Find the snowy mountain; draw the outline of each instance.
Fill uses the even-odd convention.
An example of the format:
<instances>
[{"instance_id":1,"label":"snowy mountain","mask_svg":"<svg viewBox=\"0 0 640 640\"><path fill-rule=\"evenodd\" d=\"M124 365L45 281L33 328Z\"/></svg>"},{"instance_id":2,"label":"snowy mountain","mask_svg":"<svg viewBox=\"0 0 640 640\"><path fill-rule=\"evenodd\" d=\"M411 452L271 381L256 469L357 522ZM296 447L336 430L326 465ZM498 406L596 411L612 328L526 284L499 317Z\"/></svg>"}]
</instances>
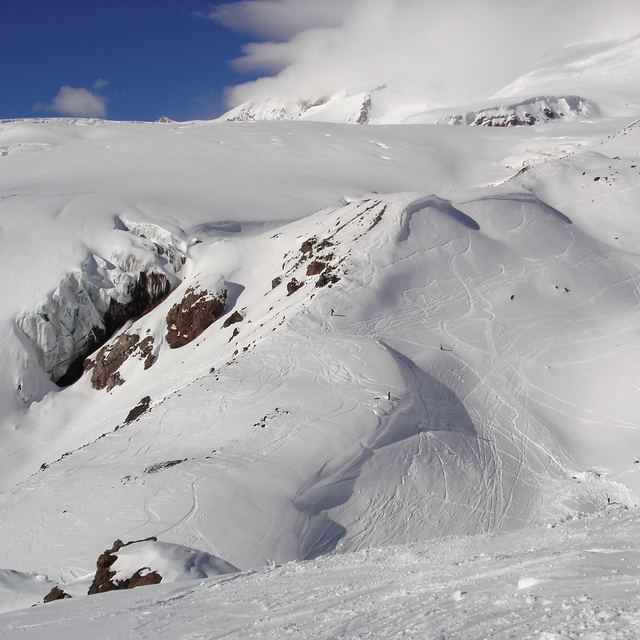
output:
<instances>
[{"instance_id":1,"label":"snowy mountain","mask_svg":"<svg viewBox=\"0 0 640 640\"><path fill-rule=\"evenodd\" d=\"M221 594L237 613L215 613L220 632L253 637L234 617L259 618L265 591L301 594L300 580L317 583L324 636L305 626L305 637L356 636L337 600L348 576L371 605L348 604L372 637L396 637L402 627L418 638L436 617L438 633L490 638L489 619L456 628L451 616L470 621L474 610L501 611L534 607L537 618L521 627L524 638L569 635L600 606L622 637L632 637L638 617L627 600L613 616L613 597L586 589L587 574L604 586L609 566L622 572L614 579L618 596L629 588L640 485L640 439L637 425L639 278L640 126L628 86L602 100L597 79L540 92L542 72L535 71L527 98L500 98L443 114L410 104L383 112L414 123L354 128L346 122L383 123L375 102L386 89L307 104L270 102L242 107L224 121L135 123L77 119L9 120L0 123L0 194L3 279L0 318L0 442L0 591L3 611L35 604L56 586L73 598L0 617L6 632L36 638L56 615L58 637L69 637L69 624L118 613L123 635L141 622L140 607L155 614L145 637L178 637L193 619L192 638L210 626L211 604ZM406 572L416 561L434 615L392 616L388 631L372 613L386 597L398 611L415 606ZM162 583L139 590L84 597L103 555L103 567L116 583L157 573ZM637 40L607 47L602 64L624 69ZM186 608L160 631L158 610L174 600ZM575 620L545 619L545 608L562 605ZM563 69L584 49L566 52L548 68ZM556 573L542 569L559 550L565 555ZM302 625L283 602L282 625ZM580 581L571 567L576 557L585 563ZM372 574L393 575L393 590ZM509 583L491 583L494 567ZM163 582L199 578L180 588ZM447 560L434 567L438 549Z\"/></svg>"},{"instance_id":2,"label":"snowy mountain","mask_svg":"<svg viewBox=\"0 0 640 640\"><path fill-rule=\"evenodd\" d=\"M358 90L341 92L331 96L320 96L310 100L277 100L272 98L250 101L234 108L221 117L219 121L300 120L356 124L459 124L479 126L520 126L547 123L561 118L591 120L602 117L640 115L637 87L640 82L640 35L633 38L568 46L551 52L528 72L511 83L485 102L457 107L432 107L427 92L423 95L417 90L412 96L385 85L366 91Z\"/></svg>"}]
</instances>

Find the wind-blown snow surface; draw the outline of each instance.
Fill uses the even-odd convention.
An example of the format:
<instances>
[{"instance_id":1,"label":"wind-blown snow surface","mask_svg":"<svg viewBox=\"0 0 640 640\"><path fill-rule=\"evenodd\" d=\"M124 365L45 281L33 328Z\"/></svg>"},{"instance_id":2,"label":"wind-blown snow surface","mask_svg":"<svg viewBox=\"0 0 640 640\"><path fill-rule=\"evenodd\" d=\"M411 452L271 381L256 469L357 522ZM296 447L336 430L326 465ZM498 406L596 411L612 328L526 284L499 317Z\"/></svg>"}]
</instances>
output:
<instances>
[{"instance_id":1,"label":"wind-blown snow surface","mask_svg":"<svg viewBox=\"0 0 640 640\"><path fill-rule=\"evenodd\" d=\"M606 512L548 527L507 534L449 538L425 543L376 549L265 568L206 581L161 585L53 603L0 616L4 638L67 640L120 638L176 640L292 637L304 639L362 638L378 639L405 638L433 640L444 638L475 640L481 638L531 640L601 639L632 640L638 637L640 618L638 598L638 515L612 506Z\"/></svg>"},{"instance_id":2,"label":"wind-blown snow surface","mask_svg":"<svg viewBox=\"0 0 640 640\"><path fill-rule=\"evenodd\" d=\"M0 567L43 575L63 585L93 572L97 556L117 538L126 541L150 536L209 552L244 570L279 562L461 534L480 534L522 528L604 508L612 501L634 506L640 493L640 440L637 427L638 349L638 230L640 128L623 118L592 123L572 122L510 130L418 125L368 128L314 123L117 123L63 120L3 122L0 140L7 152L0 175L3 262L0 393L3 410L1 432ZM155 363L148 369L135 357L120 368L124 383L107 392L91 389L89 374L61 392L48 380L18 323L24 315L56 308L48 299L70 273L89 274L106 290L144 268L160 270L182 281L163 302L122 330L154 338ZM193 286L221 279L228 285L227 314L187 346L171 350L164 340L167 312ZM148 395L149 411L125 425L128 412ZM222 322L237 310L243 320L225 328Z\"/></svg>"}]
</instances>

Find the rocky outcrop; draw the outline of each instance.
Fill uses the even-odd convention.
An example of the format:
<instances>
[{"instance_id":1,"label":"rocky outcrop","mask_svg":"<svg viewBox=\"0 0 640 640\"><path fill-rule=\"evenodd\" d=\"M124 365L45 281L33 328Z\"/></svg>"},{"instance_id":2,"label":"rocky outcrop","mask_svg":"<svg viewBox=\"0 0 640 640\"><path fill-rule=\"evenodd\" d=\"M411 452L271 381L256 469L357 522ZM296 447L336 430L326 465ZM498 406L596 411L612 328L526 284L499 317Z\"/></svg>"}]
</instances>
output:
<instances>
[{"instance_id":1,"label":"rocky outcrop","mask_svg":"<svg viewBox=\"0 0 640 640\"><path fill-rule=\"evenodd\" d=\"M58 586L54 586L48 594L43 598L43 603L47 603L58 600L71 598L71 596L64 591Z\"/></svg>"},{"instance_id":2,"label":"rocky outcrop","mask_svg":"<svg viewBox=\"0 0 640 640\"><path fill-rule=\"evenodd\" d=\"M223 328L226 328L236 323L241 322L245 319L244 318L240 312L236 311L234 313L227 318L223 324Z\"/></svg>"},{"instance_id":3,"label":"rocky outcrop","mask_svg":"<svg viewBox=\"0 0 640 640\"><path fill-rule=\"evenodd\" d=\"M295 278L292 278L287 284L287 295L290 296L303 286L304 284L303 282L299 281Z\"/></svg>"},{"instance_id":4,"label":"rocky outcrop","mask_svg":"<svg viewBox=\"0 0 640 640\"><path fill-rule=\"evenodd\" d=\"M139 569L130 577L120 581L114 579L116 572L111 570L112 565L118 560L117 552L122 548L137 542L150 541L157 541L156 537L151 537L144 540L136 541L131 541L125 544L120 540L116 540L112 547L99 556L97 563L97 570L92 584L89 589L88 594L89 595L115 590L128 589L140 586L160 583L163 577L154 571L150 571L148 567L143 567Z\"/></svg>"},{"instance_id":5,"label":"rocky outcrop","mask_svg":"<svg viewBox=\"0 0 640 640\"><path fill-rule=\"evenodd\" d=\"M109 391L115 387L124 383L124 379L121 377L119 369L130 357L135 356L144 361L144 368L147 369L156 361L152 351L154 342L153 337L149 336L140 341L140 335L123 333L114 340L100 349L95 358L86 360L84 364L84 371L92 371L91 378L91 385L98 390L105 389Z\"/></svg>"},{"instance_id":6,"label":"rocky outcrop","mask_svg":"<svg viewBox=\"0 0 640 640\"><path fill-rule=\"evenodd\" d=\"M193 341L219 317L224 313L227 294L226 287L213 292L205 289L200 291L196 286L188 289L180 302L172 306L166 317L167 330L166 339L171 348L179 348Z\"/></svg>"},{"instance_id":7,"label":"rocky outcrop","mask_svg":"<svg viewBox=\"0 0 640 640\"><path fill-rule=\"evenodd\" d=\"M181 282L177 276L185 261L184 244L170 232L150 223L137 223L121 218L116 218L116 230L126 234L125 250L115 250L107 259L92 253L88 255L80 269L67 275L44 303L34 311L16 319L16 323L29 340L38 363L51 379L62 387L72 383L82 375L84 359L102 345L129 320L141 317Z\"/></svg>"},{"instance_id":8,"label":"rocky outcrop","mask_svg":"<svg viewBox=\"0 0 640 640\"><path fill-rule=\"evenodd\" d=\"M306 275L309 276L317 275L323 272L327 268L327 264L323 262L318 260L314 260L309 264L307 268Z\"/></svg>"},{"instance_id":9,"label":"rocky outcrop","mask_svg":"<svg viewBox=\"0 0 640 640\"><path fill-rule=\"evenodd\" d=\"M561 119L575 120L593 113L593 107L586 99L576 96L565 96L563 97L535 97L515 104L491 106L481 110L443 117L438 120L438 124L447 124L477 126L496 127L530 126L539 123L546 123Z\"/></svg>"},{"instance_id":10,"label":"rocky outcrop","mask_svg":"<svg viewBox=\"0 0 640 640\"><path fill-rule=\"evenodd\" d=\"M356 121L357 124L368 124L370 112L372 108L372 102L371 95L367 94L363 102L361 110Z\"/></svg>"},{"instance_id":11,"label":"rocky outcrop","mask_svg":"<svg viewBox=\"0 0 640 640\"><path fill-rule=\"evenodd\" d=\"M126 425L138 419L142 415L147 412L150 406L151 400L150 396L144 396L136 406L132 408L125 419L124 424Z\"/></svg>"},{"instance_id":12,"label":"rocky outcrop","mask_svg":"<svg viewBox=\"0 0 640 640\"><path fill-rule=\"evenodd\" d=\"M280 101L273 99L258 100L245 103L233 109L222 116L218 120L225 121L249 121L270 120L274 121L297 120L311 109L321 106L327 103L329 98L325 97L312 101L303 100L285 101Z\"/></svg>"}]
</instances>

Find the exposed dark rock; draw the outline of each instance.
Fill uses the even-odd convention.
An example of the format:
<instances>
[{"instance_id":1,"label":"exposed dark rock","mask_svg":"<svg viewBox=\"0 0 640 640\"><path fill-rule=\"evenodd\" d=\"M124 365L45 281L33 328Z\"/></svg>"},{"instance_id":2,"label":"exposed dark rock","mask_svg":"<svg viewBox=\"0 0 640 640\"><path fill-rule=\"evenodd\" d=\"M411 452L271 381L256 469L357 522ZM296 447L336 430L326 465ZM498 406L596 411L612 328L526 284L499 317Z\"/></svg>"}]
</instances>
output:
<instances>
[{"instance_id":1,"label":"exposed dark rock","mask_svg":"<svg viewBox=\"0 0 640 640\"><path fill-rule=\"evenodd\" d=\"M151 474L156 473L163 469L172 467L182 463L188 459L179 459L177 460L173 460L164 462L156 463L147 467L144 471L144 473Z\"/></svg>"},{"instance_id":2,"label":"exposed dark rock","mask_svg":"<svg viewBox=\"0 0 640 640\"><path fill-rule=\"evenodd\" d=\"M48 603L56 600L67 599L72 597L57 586L54 586L48 594L44 597L43 602Z\"/></svg>"},{"instance_id":3,"label":"exposed dark rock","mask_svg":"<svg viewBox=\"0 0 640 640\"><path fill-rule=\"evenodd\" d=\"M321 274L316 282L316 287L323 287L327 285L335 284L339 281L339 277L332 273L326 272Z\"/></svg>"},{"instance_id":4,"label":"exposed dark rock","mask_svg":"<svg viewBox=\"0 0 640 640\"><path fill-rule=\"evenodd\" d=\"M154 338L151 336L146 336L137 346L141 358L144 358L144 369L147 370L154 364L156 357L153 353Z\"/></svg>"},{"instance_id":5,"label":"exposed dark rock","mask_svg":"<svg viewBox=\"0 0 640 640\"><path fill-rule=\"evenodd\" d=\"M383 217L386 211L387 207L386 204L378 213L372 223L368 230L369 231L371 231L378 224L379 224Z\"/></svg>"},{"instance_id":6,"label":"exposed dark rock","mask_svg":"<svg viewBox=\"0 0 640 640\"><path fill-rule=\"evenodd\" d=\"M300 250L303 254L312 253L314 244L316 243L316 238L310 238L302 243Z\"/></svg>"},{"instance_id":7,"label":"exposed dark rock","mask_svg":"<svg viewBox=\"0 0 640 640\"><path fill-rule=\"evenodd\" d=\"M244 321L244 317L237 311L234 312L234 313L227 318L223 324L223 328L226 328L238 322Z\"/></svg>"},{"instance_id":8,"label":"exposed dark rock","mask_svg":"<svg viewBox=\"0 0 640 640\"><path fill-rule=\"evenodd\" d=\"M105 330L107 334L111 335L129 319L136 319L144 315L154 308L167 296L171 289L170 282L164 274L156 272L141 272L139 278L128 292L131 298L130 302L123 304L111 299L109 308L104 316Z\"/></svg>"},{"instance_id":9,"label":"exposed dark rock","mask_svg":"<svg viewBox=\"0 0 640 640\"><path fill-rule=\"evenodd\" d=\"M144 570L148 571L149 569L145 567L140 569L129 578L127 582L127 586L122 588L132 589L136 587L162 583L162 579L161 575L155 571L150 571L144 575L141 575Z\"/></svg>"},{"instance_id":10,"label":"exposed dark rock","mask_svg":"<svg viewBox=\"0 0 640 640\"><path fill-rule=\"evenodd\" d=\"M361 110L359 115L356 121L357 124L365 124L369 121L369 116L372 106L372 101L371 96L372 95L368 94L363 102Z\"/></svg>"},{"instance_id":11,"label":"exposed dark rock","mask_svg":"<svg viewBox=\"0 0 640 640\"><path fill-rule=\"evenodd\" d=\"M288 294L286 295L290 295L292 294L303 286L304 283L299 281L294 278L292 278L287 284L287 288Z\"/></svg>"},{"instance_id":12,"label":"exposed dark rock","mask_svg":"<svg viewBox=\"0 0 640 640\"><path fill-rule=\"evenodd\" d=\"M326 263L322 262L318 260L315 260L309 264L307 268L306 275L309 276L317 275L323 272L327 266Z\"/></svg>"},{"instance_id":13,"label":"exposed dark rock","mask_svg":"<svg viewBox=\"0 0 640 640\"><path fill-rule=\"evenodd\" d=\"M88 359L85 363L85 370L92 370L91 382L94 389L107 389L108 391L115 387L124 383L124 379L119 375L119 369L122 365L133 353L139 341L139 337L136 333L131 335L123 333L112 343L103 347L97 354L94 361Z\"/></svg>"},{"instance_id":14,"label":"exposed dark rock","mask_svg":"<svg viewBox=\"0 0 640 640\"><path fill-rule=\"evenodd\" d=\"M158 541L154 536L143 540L131 541L125 544L120 540L115 541L112 548L107 550L98 557L97 564L97 570L93 582L88 591L88 595L115 590L131 588L135 586L140 586L141 582L137 582L131 586L131 580L137 576L147 579L147 577L138 575L147 568L140 568L131 578L121 581L113 581L116 572L109 569L117 561L117 555L115 555L121 548L137 542L152 541ZM161 578L155 582L144 583L146 584L153 584L161 581ZM156 571L152 573L159 577Z\"/></svg>"},{"instance_id":15,"label":"exposed dark rock","mask_svg":"<svg viewBox=\"0 0 640 640\"><path fill-rule=\"evenodd\" d=\"M512 127L524 124L517 116L516 113L509 113L504 115L480 115L473 121L472 126L504 127Z\"/></svg>"},{"instance_id":16,"label":"exposed dark rock","mask_svg":"<svg viewBox=\"0 0 640 640\"><path fill-rule=\"evenodd\" d=\"M278 286L282 283L282 279L281 277L277 277L272 280L272 289L277 287Z\"/></svg>"},{"instance_id":17,"label":"exposed dark rock","mask_svg":"<svg viewBox=\"0 0 640 640\"><path fill-rule=\"evenodd\" d=\"M125 424L129 424L145 413L149 408L151 400L150 396L146 396L141 399L137 405L133 408L131 410L125 419Z\"/></svg>"},{"instance_id":18,"label":"exposed dark rock","mask_svg":"<svg viewBox=\"0 0 640 640\"><path fill-rule=\"evenodd\" d=\"M197 292L192 286L186 292L182 300L171 308L166 316L167 330L166 340L171 348L179 348L194 340L218 318L224 313L226 299L226 289L219 295L213 294L206 290Z\"/></svg>"}]
</instances>

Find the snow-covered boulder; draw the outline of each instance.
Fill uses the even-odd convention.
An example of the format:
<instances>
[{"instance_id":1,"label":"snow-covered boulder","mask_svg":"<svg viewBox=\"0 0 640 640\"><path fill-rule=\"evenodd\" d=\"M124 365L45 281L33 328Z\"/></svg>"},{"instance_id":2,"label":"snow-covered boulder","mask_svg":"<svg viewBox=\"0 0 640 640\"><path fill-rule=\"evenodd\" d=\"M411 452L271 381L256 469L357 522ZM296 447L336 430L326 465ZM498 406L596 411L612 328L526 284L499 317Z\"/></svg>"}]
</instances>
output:
<instances>
[{"instance_id":1,"label":"snow-covered boulder","mask_svg":"<svg viewBox=\"0 0 640 640\"><path fill-rule=\"evenodd\" d=\"M135 541L124 544L119 540L115 541L113 547L105 551L98 559L96 575L88 593L90 595L118 589L126 589L153 584L207 578L240 571L236 567L214 555L181 545L159 542L154 538L141 541Z\"/></svg>"}]
</instances>

